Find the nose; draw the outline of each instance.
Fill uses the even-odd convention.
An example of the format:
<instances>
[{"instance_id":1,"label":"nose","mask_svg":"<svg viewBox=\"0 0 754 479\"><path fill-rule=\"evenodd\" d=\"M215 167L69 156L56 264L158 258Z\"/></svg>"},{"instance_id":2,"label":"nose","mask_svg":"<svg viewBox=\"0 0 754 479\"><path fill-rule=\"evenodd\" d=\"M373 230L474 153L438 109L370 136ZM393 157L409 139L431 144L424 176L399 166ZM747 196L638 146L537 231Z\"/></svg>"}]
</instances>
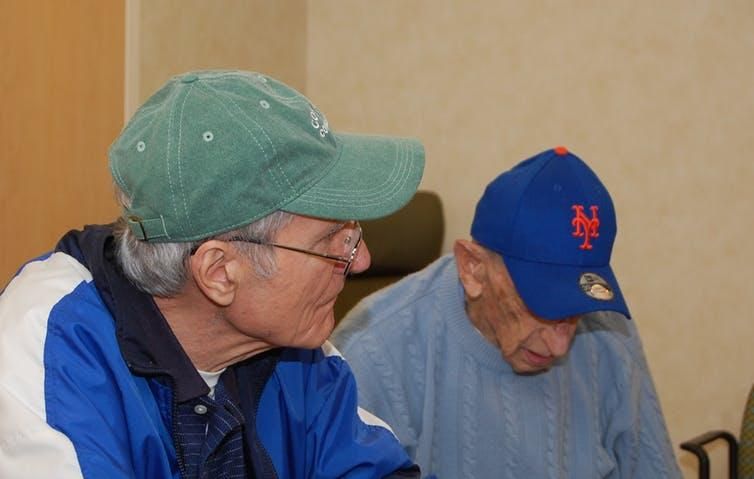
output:
<instances>
[{"instance_id":1,"label":"nose","mask_svg":"<svg viewBox=\"0 0 754 479\"><path fill-rule=\"evenodd\" d=\"M565 322L559 321L543 329L542 338L548 348L551 355L555 357L562 357L568 352L575 330L575 325Z\"/></svg>"},{"instance_id":2,"label":"nose","mask_svg":"<svg viewBox=\"0 0 754 479\"><path fill-rule=\"evenodd\" d=\"M366 241L362 240L359 245L356 256L351 266L350 274L355 274L360 273L366 270L370 266L371 262L371 257Z\"/></svg>"}]
</instances>

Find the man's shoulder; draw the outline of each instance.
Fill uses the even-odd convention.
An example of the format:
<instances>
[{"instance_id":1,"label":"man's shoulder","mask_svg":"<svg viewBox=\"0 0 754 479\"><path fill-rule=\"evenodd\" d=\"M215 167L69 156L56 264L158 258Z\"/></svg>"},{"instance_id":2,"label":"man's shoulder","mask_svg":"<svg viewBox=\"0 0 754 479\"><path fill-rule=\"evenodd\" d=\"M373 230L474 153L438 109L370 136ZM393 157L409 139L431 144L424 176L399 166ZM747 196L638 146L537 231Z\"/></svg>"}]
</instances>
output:
<instances>
[{"instance_id":1,"label":"man's shoulder","mask_svg":"<svg viewBox=\"0 0 754 479\"><path fill-rule=\"evenodd\" d=\"M632 343L639 340L638 332L634 320L628 318L620 313L612 311L600 311L587 314L582 318L576 333L592 333L596 336L600 337L602 341L626 343Z\"/></svg>"},{"instance_id":2,"label":"man's shoulder","mask_svg":"<svg viewBox=\"0 0 754 479\"><path fill-rule=\"evenodd\" d=\"M3 306L2 320L18 322L20 317L36 316L46 318L56 306L65 301L71 301L83 294L82 290L92 289L92 273L75 258L65 252L54 252L35 259L25 264L8 284L0 297L0 302Z\"/></svg>"},{"instance_id":3,"label":"man's shoulder","mask_svg":"<svg viewBox=\"0 0 754 479\"><path fill-rule=\"evenodd\" d=\"M115 327L110 312L103 302L101 295L94 282L92 272L73 255L59 250L28 262L9 283L0 297L0 335L12 339L5 353L17 359L32 355L36 364L56 357L58 362L45 363L48 373L59 367L61 359L81 356L83 351L91 350L109 356L119 355L117 347L112 353L112 348L115 344Z\"/></svg>"},{"instance_id":4,"label":"man's shoulder","mask_svg":"<svg viewBox=\"0 0 754 479\"><path fill-rule=\"evenodd\" d=\"M629 319L619 313L610 311L602 311L585 315L579 325L574 343L572 353L577 354L581 351L589 350L598 355L601 361L622 367L638 363L645 365L643 348L640 336L633 319Z\"/></svg>"}]
</instances>

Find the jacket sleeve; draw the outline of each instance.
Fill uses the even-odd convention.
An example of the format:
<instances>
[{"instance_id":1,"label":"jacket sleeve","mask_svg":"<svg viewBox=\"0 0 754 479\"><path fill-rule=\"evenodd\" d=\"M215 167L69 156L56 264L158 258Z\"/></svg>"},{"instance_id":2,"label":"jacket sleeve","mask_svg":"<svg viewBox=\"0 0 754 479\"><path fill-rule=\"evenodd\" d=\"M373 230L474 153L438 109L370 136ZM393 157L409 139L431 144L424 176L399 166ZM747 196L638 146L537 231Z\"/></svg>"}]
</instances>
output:
<instances>
[{"instance_id":1,"label":"jacket sleeve","mask_svg":"<svg viewBox=\"0 0 754 479\"><path fill-rule=\"evenodd\" d=\"M68 259L61 255L47 255L24 266L0 295L0 478L38 477L55 477L63 479L82 478L76 452L70 440L48 423L46 398L49 394L45 387L46 377L45 348L49 315L58 302L76 288L87 275L83 268L68 267Z\"/></svg>"},{"instance_id":2,"label":"jacket sleeve","mask_svg":"<svg viewBox=\"0 0 754 479\"><path fill-rule=\"evenodd\" d=\"M29 263L8 287L0 298L0 478L56 478L63 479L98 478L175 477L171 470L175 462L171 454L163 448L159 433L154 431L156 425L163 429L156 406L142 401L141 397L152 397L145 380L134 381L123 360L115 338L113 322L92 285L87 271L66 254L56 253L47 258ZM145 407L151 407L151 415L145 414ZM171 447L168 436L164 442ZM162 460L155 459L159 453Z\"/></svg>"},{"instance_id":3,"label":"jacket sleeve","mask_svg":"<svg viewBox=\"0 0 754 479\"><path fill-rule=\"evenodd\" d=\"M359 479L391 477L396 478L420 478L419 467L412 462L390 428L384 421L358 406L356 383L350 368L334 347L327 342L321 352L319 349L307 367L302 368L300 362L282 358L276 369L275 380L281 389L266 388L261 400L257 426L280 477L339 478ZM286 431L280 431L279 423L273 433L275 416L285 418L287 424ZM304 391L298 390L294 383L303 384Z\"/></svg>"}]
</instances>

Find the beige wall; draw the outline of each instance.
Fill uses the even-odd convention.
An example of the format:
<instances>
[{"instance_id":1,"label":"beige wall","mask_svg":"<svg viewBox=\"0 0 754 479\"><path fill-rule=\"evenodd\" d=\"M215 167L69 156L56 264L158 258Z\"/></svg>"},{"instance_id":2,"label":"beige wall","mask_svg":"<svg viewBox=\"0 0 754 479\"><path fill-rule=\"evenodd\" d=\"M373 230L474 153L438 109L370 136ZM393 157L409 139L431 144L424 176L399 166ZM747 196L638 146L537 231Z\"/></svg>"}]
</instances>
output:
<instances>
[{"instance_id":1,"label":"beige wall","mask_svg":"<svg viewBox=\"0 0 754 479\"><path fill-rule=\"evenodd\" d=\"M85 224L110 221L117 214L107 167L106 148L120 129L123 112L124 56L124 0L60 2L56 0L0 1L0 290L24 262L49 250L66 230Z\"/></svg>"},{"instance_id":2,"label":"beige wall","mask_svg":"<svg viewBox=\"0 0 754 479\"><path fill-rule=\"evenodd\" d=\"M754 379L753 316L754 253L745 244L752 233L753 180L754 122L754 3L746 1L695 2L595 1L552 2L415 0L217 1L152 1L148 11L132 0L129 13L128 110L171 74L199 67L238 67L264 71L304 90L325 113L335 129L417 135L426 142L428 163L422 187L440 192L446 204L448 231L445 251L453 238L466 237L472 209L487 181L525 157L563 143L591 164L613 193L621 226L613 263L640 329L673 440L686 476L692 478L695 461L676 447L680 441L709 428L737 429L746 393Z\"/></svg>"},{"instance_id":3,"label":"beige wall","mask_svg":"<svg viewBox=\"0 0 754 479\"><path fill-rule=\"evenodd\" d=\"M306 89L306 75L307 5L305 0L219 0L215 1L195 0L127 0L127 51L126 116L130 117L137 107L170 76L190 70L207 69L245 69L263 72L279 79L300 90Z\"/></svg>"}]
</instances>

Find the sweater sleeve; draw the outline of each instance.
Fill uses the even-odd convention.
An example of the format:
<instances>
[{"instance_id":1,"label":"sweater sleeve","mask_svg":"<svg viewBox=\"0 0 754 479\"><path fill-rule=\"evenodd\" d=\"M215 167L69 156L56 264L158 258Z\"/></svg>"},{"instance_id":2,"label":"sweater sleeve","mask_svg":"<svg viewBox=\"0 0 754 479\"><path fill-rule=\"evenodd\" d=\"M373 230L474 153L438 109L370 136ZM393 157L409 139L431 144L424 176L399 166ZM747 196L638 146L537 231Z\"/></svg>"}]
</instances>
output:
<instances>
[{"instance_id":1,"label":"sweater sleeve","mask_svg":"<svg viewBox=\"0 0 754 479\"><path fill-rule=\"evenodd\" d=\"M658 398L637 331L634 322L624 320L628 334L623 342L624 349L618 352L620 359L615 367L617 381L613 390L607 393L606 402L612 410L605 435L607 449L612 451L617 465L617 478L682 478L675 458Z\"/></svg>"}]
</instances>

